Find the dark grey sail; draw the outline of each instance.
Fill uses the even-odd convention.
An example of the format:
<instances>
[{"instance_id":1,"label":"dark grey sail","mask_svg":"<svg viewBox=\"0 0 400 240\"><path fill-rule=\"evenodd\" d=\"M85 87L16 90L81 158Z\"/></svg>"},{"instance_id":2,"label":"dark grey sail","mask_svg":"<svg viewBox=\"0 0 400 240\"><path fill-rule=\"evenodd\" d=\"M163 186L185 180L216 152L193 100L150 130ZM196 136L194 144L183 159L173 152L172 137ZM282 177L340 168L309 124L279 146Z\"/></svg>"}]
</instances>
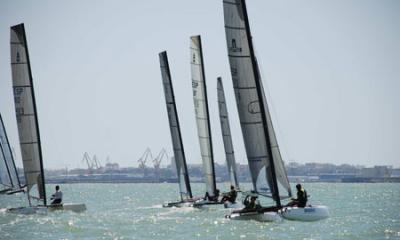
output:
<instances>
[{"instance_id":1,"label":"dark grey sail","mask_svg":"<svg viewBox=\"0 0 400 240\"><path fill-rule=\"evenodd\" d=\"M31 189L35 186L37 186L38 194L36 197L42 201L45 206L47 204L46 199L45 184L42 153L41 146L35 99L33 83L26 38L24 26L23 23L15 26L11 27L11 60L13 88L15 107L17 122L21 152L25 176L28 196L35 196L31 193Z\"/></svg>"},{"instance_id":2,"label":"dark grey sail","mask_svg":"<svg viewBox=\"0 0 400 240\"><path fill-rule=\"evenodd\" d=\"M193 96L195 111L198 134L203 165L203 169L206 186L206 190L210 196L214 196L216 192L216 186L214 164L210 123L208 105L206 86L204 68L201 40L200 36L192 36L190 48L191 52L191 70L192 82Z\"/></svg>"},{"instance_id":3,"label":"dark grey sail","mask_svg":"<svg viewBox=\"0 0 400 240\"><path fill-rule=\"evenodd\" d=\"M166 51L159 53L160 65L164 91L165 95L166 104L173 147L174 155L178 178L180 191L180 195L182 200L192 198L192 194L184 150L181 133L178 115L175 101L175 97L173 88L167 55Z\"/></svg>"},{"instance_id":4,"label":"dark grey sail","mask_svg":"<svg viewBox=\"0 0 400 240\"><path fill-rule=\"evenodd\" d=\"M227 164L231 185L238 189L239 187L239 181L238 183L236 164L233 146L231 133L228 114L225 98L224 90L221 77L218 77L217 81L218 99L219 113L221 126L221 130L223 138L224 147L225 151Z\"/></svg>"},{"instance_id":5,"label":"dark grey sail","mask_svg":"<svg viewBox=\"0 0 400 240\"><path fill-rule=\"evenodd\" d=\"M277 206L281 206L280 199L284 197L291 196L291 192L282 160L280 154L268 109L261 78L259 73L251 39L250 30L245 3L245 0L223 0L224 16L227 45L232 78L243 136L251 174L254 190L262 195L270 196L276 201Z\"/></svg>"},{"instance_id":6,"label":"dark grey sail","mask_svg":"<svg viewBox=\"0 0 400 240\"><path fill-rule=\"evenodd\" d=\"M6 182L11 189L16 190L20 188L20 183L17 170L14 159L8 139L8 138L3 120L1 114L0 115L0 153L2 159L4 163L0 163L0 168L2 183L4 178L3 175L3 171L7 172Z\"/></svg>"}]
</instances>

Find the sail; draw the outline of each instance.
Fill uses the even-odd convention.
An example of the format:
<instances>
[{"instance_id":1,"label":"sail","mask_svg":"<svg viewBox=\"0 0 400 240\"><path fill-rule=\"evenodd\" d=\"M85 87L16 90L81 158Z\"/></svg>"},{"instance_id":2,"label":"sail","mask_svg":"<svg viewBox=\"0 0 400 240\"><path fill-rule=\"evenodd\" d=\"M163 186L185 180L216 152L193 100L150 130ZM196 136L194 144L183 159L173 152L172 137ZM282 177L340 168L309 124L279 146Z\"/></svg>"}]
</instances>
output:
<instances>
[{"instance_id":1,"label":"sail","mask_svg":"<svg viewBox=\"0 0 400 240\"><path fill-rule=\"evenodd\" d=\"M234 152L229 121L225 98L224 90L221 77L220 76L217 80L218 99L219 113L222 133L224 146L226 157L227 165L230 178L231 185L235 187L235 188L239 188L239 182L238 184L236 165Z\"/></svg>"},{"instance_id":2,"label":"sail","mask_svg":"<svg viewBox=\"0 0 400 240\"><path fill-rule=\"evenodd\" d=\"M287 175L283 160L281 155L278 143L273 125L271 116L268 107L264 90L263 86L261 89L262 91L263 98L266 117L269 135L270 147L271 145L272 158L274 162L275 169L275 173L279 189L283 189L284 191L278 191L281 193L280 196L282 198L286 198L291 197L291 193L290 184ZM282 194L285 190L287 193L287 195ZM259 76L261 76L259 70L257 65L257 69L259 73ZM261 85L262 87L262 81L260 81Z\"/></svg>"},{"instance_id":3,"label":"sail","mask_svg":"<svg viewBox=\"0 0 400 240\"><path fill-rule=\"evenodd\" d=\"M4 189L12 189L12 184L11 179L9 173L8 165L7 165L5 156L2 150L2 146L0 144L0 186L1 184Z\"/></svg>"},{"instance_id":4,"label":"sail","mask_svg":"<svg viewBox=\"0 0 400 240\"><path fill-rule=\"evenodd\" d=\"M37 184L38 193L37 197L43 201L44 205L46 205L46 198L43 165L38 122L37 115L32 77L30 65L24 25L21 24L11 27L11 61L14 97L15 107L19 137L24 170L28 194L29 197L30 191Z\"/></svg>"},{"instance_id":5,"label":"sail","mask_svg":"<svg viewBox=\"0 0 400 240\"><path fill-rule=\"evenodd\" d=\"M2 156L3 154L5 168L6 168L9 181L11 187L14 188L20 188L20 182L18 177L18 173L16 168L14 159L8 139L8 138L3 120L1 114L0 117L0 149Z\"/></svg>"},{"instance_id":6,"label":"sail","mask_svg":"<svg viewBox=\"0 0 400 240\"><path fill-rule=\"evenodd\" d=\"M182 139L179 121L176 106L174 93L169 66L167 55L166 51L159 53L160 65L163 84L168 115L170 129L174 152L174 156L177 172L180 191L181 199L185 199L192 198L192 194L190 184L186 161Z\"/></svg>"},{"instance_id":7,"label":"sail","mask_svg":"<svg viewBox=\"0 0 400 240\"><path fill-rule=\"evenodd\" d=\"M215 175L213 154L209 115L208 104L204 71L203 57L202 53L201 40L200 36L192 36L191 39L191 72L192 80L193 96L195 111L198 134L203 165L203 169L206 185L206 190L210 196L214 196L216 189Z\"/></svg>"},{"instance_id":8,"label":"sail","mask_svg":"<svg viewBox=\"0 0 400 240\"><path fill-rule=\"evenodd\" d=\"M276 176L281 174L276 174L275 163L282 160L274 160L275 155L280 154L277 147L273 150L271 138L276 140L272 125L272 121L267 118L267 103L263 92L261 80L259 76L258 69L252 46L249 26L244 0L224 0L224 11L225 29L230 67L240 121L254 189L259 194L267 196L272 196L279 206L280 204L279 191ZM282 195L290 195L290 187L285 185L283 189L287 193ZM287 179L285 171L283 177ZM277 170L281 173L280 166Z\"/></svg>"}]
</instances>

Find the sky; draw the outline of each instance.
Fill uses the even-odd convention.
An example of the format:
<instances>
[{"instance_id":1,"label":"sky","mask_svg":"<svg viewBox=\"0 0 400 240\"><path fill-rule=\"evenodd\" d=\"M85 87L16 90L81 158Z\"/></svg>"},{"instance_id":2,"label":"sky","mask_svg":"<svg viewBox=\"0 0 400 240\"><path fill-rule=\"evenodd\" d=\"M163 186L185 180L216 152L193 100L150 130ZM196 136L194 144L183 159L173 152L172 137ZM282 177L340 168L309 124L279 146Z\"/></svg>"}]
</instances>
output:
<instances>
[{"instance_id":1,"label":"sky","mask_svg":"<svg viewBox=\"0 0 400 240\"><path fill-rule=\"evenodd\" d=\"M45 169L87 167L82 161L83 153L95 154L104 166L107 157L125 167L138 165L137 161L148 147L156 154L164 147L172 157L172 147L158 57L159 52L167 49L186 155L188 163L201 163L191 87L189 41L191 35L201 34L208 93L215 161L223 165L225 158L218 113L216 78L220 75L223 80L237 163L247 163L233 90L227 53L223 17L222 0L173 0L167 1L95 0L38 0L34 1L2 0L0 6L0 110L17 157L16 164L22 166L12 93L9 36L10 26L24 22L26 31L34 84ZM263 1L247 0L247 6L253 40L279 144L285 161L364 165L390 165L400 168L400 13L400 0L297 0ZM169 160L164 159L163 165L169 164Z\"/></svg>"}]
</instances>

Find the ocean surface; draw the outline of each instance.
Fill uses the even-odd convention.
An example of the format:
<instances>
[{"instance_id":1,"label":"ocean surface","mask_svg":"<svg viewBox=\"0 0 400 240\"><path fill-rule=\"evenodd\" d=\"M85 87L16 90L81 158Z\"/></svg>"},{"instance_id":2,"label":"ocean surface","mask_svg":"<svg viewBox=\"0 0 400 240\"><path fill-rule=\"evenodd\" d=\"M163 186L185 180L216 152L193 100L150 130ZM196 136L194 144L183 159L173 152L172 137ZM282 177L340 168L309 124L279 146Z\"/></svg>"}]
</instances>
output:
<instances>
[{"instance_id":1,"label":"ocean surface","mask_svg":"<svg viewBox=\"0 0 400 240\"><path fill-rule=\"evenodd\" d=\"M177 184L162 183L160 184L66 184L60 185L64 195L64 202L85 203L88 209L83 213L56 211L45 214L25 215L18 215L5 212L5 208L23 206L27 205L26 197L22 194L12 196L0 195L0 239L38 239L42 240L55 239L172 239L315 239L400 239L400 183L305 183L304 185L310 197L310 203L327 205L330 209L331 218L316 222L300 222L284 220L279 222L264 223L253 221L237 221L224 218L229 211L219 207L207 210L203 210L188 208L177 209L173 208L161 208L164 202L178 200ZM203 184L193 184L194 192L202 195L204 188ZM49 197L54 190L54 185L48 184L47 190ZM227 183L217 185L224 192L229 187ZM250 188L250 184L242 184L242 189Z\"/></svg>"}]
</instances>

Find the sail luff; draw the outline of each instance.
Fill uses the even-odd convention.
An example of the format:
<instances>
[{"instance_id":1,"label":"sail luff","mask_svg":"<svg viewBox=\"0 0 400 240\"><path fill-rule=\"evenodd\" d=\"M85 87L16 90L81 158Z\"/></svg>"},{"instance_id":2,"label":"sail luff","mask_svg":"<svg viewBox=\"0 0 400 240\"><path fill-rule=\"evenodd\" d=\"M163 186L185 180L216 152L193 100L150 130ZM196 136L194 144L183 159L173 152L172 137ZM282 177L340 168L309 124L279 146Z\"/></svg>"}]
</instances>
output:
<instances>
[{"instance_id":1,"label":"sail luff","mask_svg":"<svg viewBox=\"0 0 400 240\"><path fill-rule=\"evenodd\" d=\"M197 127L204 172L207 192L212 196L216 195L216 187L214 163L213 151L211 134L208 103L207 90L205 76L203 54L202 50L201 37L199 36L191 36L191 68L192 82L193 96L196 118Z\"/></svg>"},{"instance_id":2,"label":"sail luff","mask_svg":"<svg viewBox=\"0 0 400 240\"><path fill-rule=\"evenodd\" d=\"M228 170L230 178L231 184L233 186L236 188L239 188L239 183L237 177L236 165L233 146L230 127L228 113L225 98L224 90L221 76L219 77L217 79L217 84L219 113L220 119L221 129L226 157Z\"/></svg>"},{"instance_id":3,"label":"sail luff","mask_svg":"<svg viewBox=\"0 0 400 240\"><path fill-rule=\"evenodd\" d=\"M160 65L165 96L167 110L168 114L170 129L174 152L176 168L177 168L178 180L180 187L180 192L181 200L184 200L184 198L193 198L192 194L188 172L185 154L183 144L180 126L176 105L174 92L171 77L167 54L164 50L164 52L159 53ZM182 185L185 185L186 192L183 192ZM182 175L184 179L182 183Z\"/></svg>"},{"instance_id":4,"label":"sail luff","mask_svg":"<svg viewBox=\"0 0 400 240\"><path fill-rule=\"evenodd\" d=\"M29 196L29 191L36 183L38 186L39 198L42 200L44 205L47 205L45 186L45 181L43 165L43 161L37 112L32 75L25 31L23 23L11 27L11 60L15 108L22 155L23 159L24 171L28 189L28 194Z\"/></svg>"}]
</instances>

